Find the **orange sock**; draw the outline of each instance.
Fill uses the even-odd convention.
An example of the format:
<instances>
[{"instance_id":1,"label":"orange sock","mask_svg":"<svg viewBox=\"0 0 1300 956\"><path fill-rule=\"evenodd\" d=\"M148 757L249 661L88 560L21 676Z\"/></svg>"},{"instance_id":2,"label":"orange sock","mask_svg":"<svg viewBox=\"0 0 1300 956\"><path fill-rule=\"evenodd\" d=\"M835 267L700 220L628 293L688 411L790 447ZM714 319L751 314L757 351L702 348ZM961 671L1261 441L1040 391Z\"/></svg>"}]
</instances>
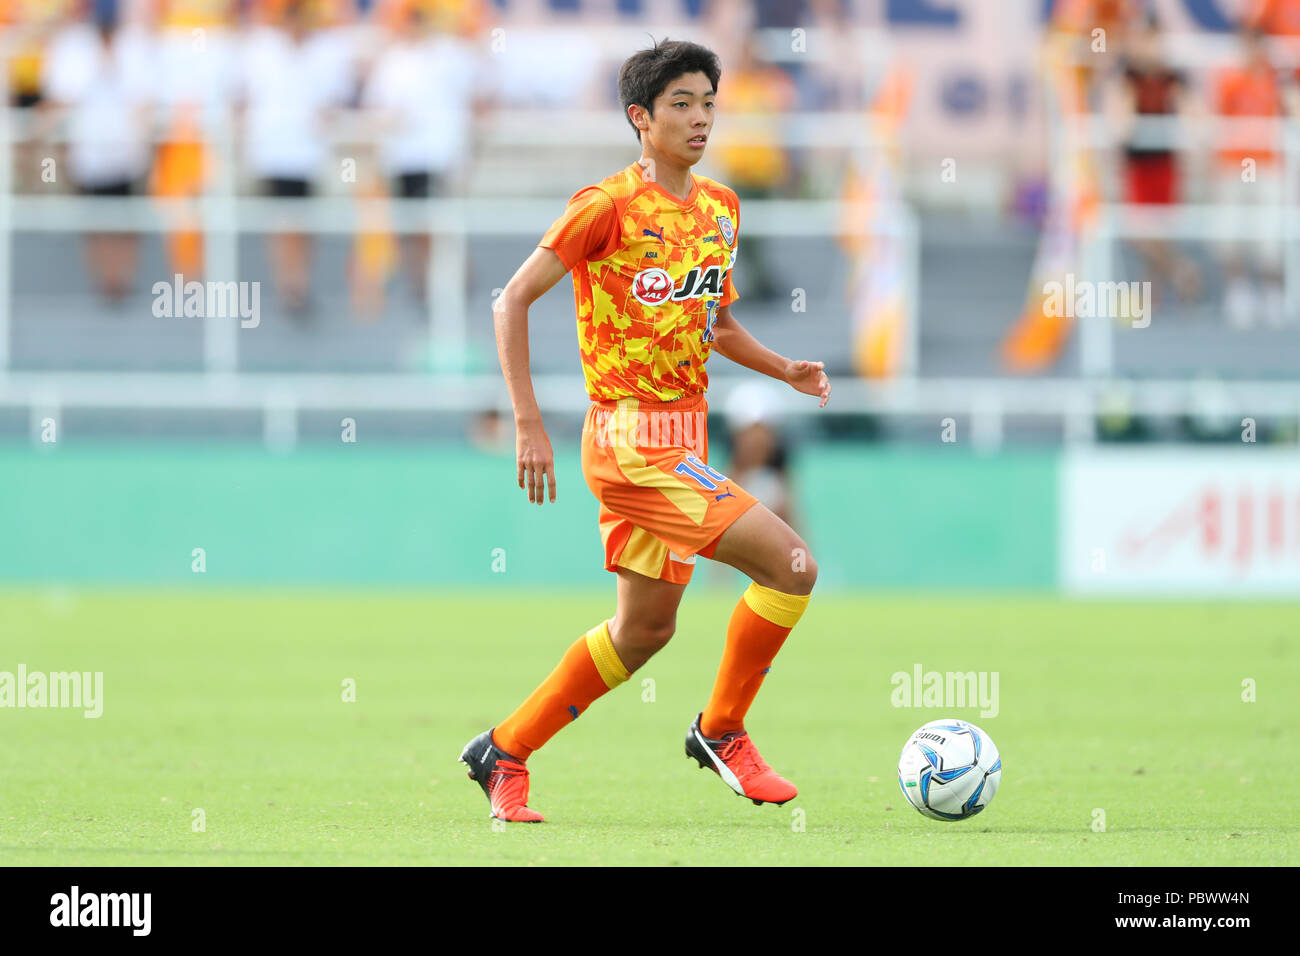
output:
<instances>
[{"instance_id":1,"label":"orange sock","mask_svg":"<svg viewBox=\"0 0 1300 956\"><path fill-rule=\"evenodd\" d=\"M493 730L493 740L500 750L525 760L565 726L573 721L599 697L628 679L629 675L612 644L608 628L608 620L588 632L571 646L554 670L514 713Z\"/></svg>"},{"instance_id":2,"label":"orange sock","mask_svg":"<svg viewBox=\"0 0 1300 956\"><path fill-rule=\"evenodd\" d=\"M716 739L730 732L744 730L743 721L778 651L807 606L810 595L791 595L752 583L737 604L729 623L725 649L711 697L701 719L701 731L707 738Z\"/></svg>"}]
</instances>

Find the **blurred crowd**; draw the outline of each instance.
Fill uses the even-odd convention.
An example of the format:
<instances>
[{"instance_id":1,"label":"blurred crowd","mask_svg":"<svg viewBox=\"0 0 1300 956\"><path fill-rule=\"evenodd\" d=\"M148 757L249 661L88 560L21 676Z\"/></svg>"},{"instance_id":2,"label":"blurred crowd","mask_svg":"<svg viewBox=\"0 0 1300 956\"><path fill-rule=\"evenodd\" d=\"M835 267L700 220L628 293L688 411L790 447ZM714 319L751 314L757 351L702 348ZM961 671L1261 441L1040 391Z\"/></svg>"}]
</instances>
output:
<instances>
[{"instance_id":1,"label":"blurred crowd","mask_svg":"<svg viewBox=\"0 0 1300 956\"><path fill-rule=\"evenodd\" d=\"M1218 206L1212 248L1222 276L1222 312L1230 324L1241 329L1261 321L1275 325L1300 317L1286 315L1283 291L1283 242L1266 234L1281 225L1288 195L1293 205L1300 182L1286 183L1283 122L1300 116L1300 0L1247 0L1234 27L1231 61L1204 68L1173 56L1172 43L1150 3L1140 0L1060 0L1054 25L1067 44L1074 43L1085 109L1106 119L1119 146L1115 179L1100 190L1112 201L1162 208L1193 201ZM1152 281L1156 296L1172 295L1184 303L1197 302L1204 294L1203 272L1186 252L1186 243L1150 238L1133 241L1143 276ZM1096 56L1099 29L1107 56Z\"/></svg>"},{"instance_id":2,"label":"blurred crowd","mask_svg":"<svg viewBox=\"0 0 1300 956\"><path fill-rule=\"evenodd\" d=\"M618 57L591 40L594 27L643 27L694 36L715 47L725 67L717 105L723 115L748 114L743 143L718 135L708 161L743 200L800 194L808 149L790 150L782 138L785 118L811 110L872 109L882 71L852 44L850 27L879 21L884 4L842 0L476 0L0 0L0 21L9 103L31 119L16 150L15 189L20 192L72 191L105 198L145 194L176 199L198 196L211 181L216 124L235 106L239 189L287 199L329 194L416 199L463 193L474 163L476 122L495 109L550 107L614 110ZM1300 38L1300 0L1247 0L1237 35L1238 55L1231 64L1190 71L1170 56L1170 44L1149 0L1055 0L1047 38L1073 46L1083 110L1106 117L1121 144L1107 199L1170 207L1193 197L1225 209L1215 250L1222 269L1225 313L1236 326L1283 319L1281 242L1248 236L1230 210L1250 209L1281 217L1286 184L1282 150L1239 122L1198 146L1177 125L1213 117L1266 121L1297 115L1297 64L1273 60L1277 39ZM424 299L430 237L411 233L397 241L378 222L357 237L353 298L357 311L376 312L389 275L404 270L412 294ZM1148 239L1132 243L1158 294L1194 303L1206 294L1204 275L1179 241ZM310 244L307 234L287 232L271 237L269 251L281 303L295 313L310 309ZM110 300L128 295L134 283L136 240L126 233L88 236L90 267L100 292ZM204 271L199 229L178 228L165 238L171 269L190 276ZM761 42L806 27L835 46L828 57L775 56ZM773 296L761 241L740 245L753 299ZM520 41L530 26L546 25L545 42ZM1097 29L1105 33L1104 55L1097 55ZM1153 136L1151 119L1167 121ZM1188 159L1203 165L1189 177Z\"/></svg>"},{"instance_id":3,"label":"blurred crowd","mask_svg":"<svg viewBox=\"0 0 1300 956\"><path fill-rule=\"evenodd\" d=\"M87 195L121 197L142 193L179 199L200 195L213 176L215 127L234 106L243 180L267 196L301 199L328 187L330 164L337 166L333 179L360 194L422 198L444 192L467 160L473 115L485 102L480 38L490 21L484 0L403 0L351 3L340 0L262 0L241 4L220 0L11 0L3 9L12 106L29 109L34 119L15 166L19 191L62 187ZM103 295L117 300L129 292L134 281L136 240L132 235L107 233L87 237L91 270ZM307 235L288 233L271 238L271 256L281 301L292 312L303 312L309 304L309 248ZM340 166L334 151L338 112L362 109L374 128L361 136L377 148ZM203 274L203 251L198 230L181 228L165 237L171 268L186 275ZM360 280L357 295L362 302L389 270L391 237L384 236L382 249L359 249ZM422 296L430 239L416 235L406 240L407 269L417 297Z\"/></svg>"},{"instance_id":4,"label":"blurred crowd","mask_svg":"<svg viewBox=\"0 0 1300 956\"><path fill-rule=\"evenodd\" d=\"M175 199L198 196L212 180L219 122L229 106L235 106L239 188L283 199L330 193L413 199L460 194L473 164L475 122L493 108L555 107L605 109L616 107L615 63L581 32L594 23L636 25L665 5L515 0L0 0L0 35L7 64L8 101L31 119L16 151L16 191L118 197L146 194ZM832 29L850 14L841 0L684 1L677 6L678 24L721 39L714 43L728 68L719 108L761 117L743 148L720 142L718 162L741 196L772 196L792 189L796 174L775 127L778 115L797 108L851 107L861 85L852 56L804 71L766 63L755 52L756 30L802 19ZM379 224L359 242L353 302L361 312L378 308L382 283L400 258L415 297L423 299L430 247L428 235L406 235L399 245ZM112 301L126 296L133 285L137 242L129 233L102 233L87 237L91 271L102 294ZM303 233L272 236L269 246L281 303L295 313L309 308L309 239ZM204 270L199 231L180 229L165 238L171 268L193 276ZM521 40L530 26L550 27L544 42ZM345 138L352 148L334 149Z\"/></svg>"}]
</instances>

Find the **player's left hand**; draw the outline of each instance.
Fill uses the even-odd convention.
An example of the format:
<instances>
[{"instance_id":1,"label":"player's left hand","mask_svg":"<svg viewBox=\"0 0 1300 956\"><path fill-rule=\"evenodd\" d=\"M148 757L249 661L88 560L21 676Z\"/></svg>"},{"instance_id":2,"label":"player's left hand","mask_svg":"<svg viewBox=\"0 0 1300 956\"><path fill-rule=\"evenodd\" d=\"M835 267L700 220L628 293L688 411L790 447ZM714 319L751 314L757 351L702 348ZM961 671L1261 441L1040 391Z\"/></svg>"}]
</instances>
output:
<instances>
[{"instance_id":1,"label":"player's left hand","mask_svg":"<svg viewBox=\"0 0 1300 956\"><path fill-rule=\"evenodd\" d=\"M786 367L785 377L788 383L799 392L820 397L819 407L825 407L831 391L829 380L824 371L824 362L790 361Z\"/></svg>"}]
</instances>

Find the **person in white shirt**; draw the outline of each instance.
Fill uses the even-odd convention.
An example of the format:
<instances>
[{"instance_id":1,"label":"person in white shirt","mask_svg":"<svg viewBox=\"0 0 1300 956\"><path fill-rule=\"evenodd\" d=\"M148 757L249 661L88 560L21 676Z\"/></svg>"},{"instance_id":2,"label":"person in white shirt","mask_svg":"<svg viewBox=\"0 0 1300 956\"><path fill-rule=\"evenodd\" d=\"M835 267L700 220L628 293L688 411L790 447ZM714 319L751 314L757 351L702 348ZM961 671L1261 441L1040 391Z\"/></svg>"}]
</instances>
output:
<instances>
[{"instance_id":1,"label":"person in white shirt","mask_svg":"<svg viewBox=\"0 0 1300 956\"><path fill-rule=\"evenodd\" d=\"M99 3L94 6L93 21L71 24L54 37L43 67L45 126L67 117L66 165L69 179L81 195L123 197L136 193L149 167L148 116L151 94L149 44L141 30L119 26L114 3ZM138 242L135 234L111 233L87 233L87 252L92 276L100 292L111 302L118 303L131 291L136 269Z\"/></svg>"},{"instance_id":2,"label":"person in white shirt","mask_svg":"<svg viewBox=\"0 0 1300 956\"><path fill-rule=\"evenodd\" d=\"M255 27L245 41L241 57L240 98L243 105L243 147L248 171L259 180L266 195L281 198L306 198L313 193L313 183L328 163L331 151L325 132L329 111L346 103L352 91L352 66L346 42L339 30L317 29L315 5L303 0L293 0L285 7L283 24ZM270 251L280 298L288 309L299 314L309 308L310 240L305 233L287 232L269 237Z\"/></svg>"},{"instance_id":3,"label":"person in white shirt","mask_svg":"<svg viewBox=\"0 0 1300 956\"><path fill-rule=\"evenodd\" d=\"M362 106L373 112L383 136L379 151L380 165L392 181L392 193L405 199L423 199L448 193L470 154L473 113L481 103L487 75L472 45L453 34L439 30L416 3L407 3L396 28L372 65L362 96ZM429 234L409 236L402 245L413 291L423 301L430 250Z\"/></svg>"}]
</instances>

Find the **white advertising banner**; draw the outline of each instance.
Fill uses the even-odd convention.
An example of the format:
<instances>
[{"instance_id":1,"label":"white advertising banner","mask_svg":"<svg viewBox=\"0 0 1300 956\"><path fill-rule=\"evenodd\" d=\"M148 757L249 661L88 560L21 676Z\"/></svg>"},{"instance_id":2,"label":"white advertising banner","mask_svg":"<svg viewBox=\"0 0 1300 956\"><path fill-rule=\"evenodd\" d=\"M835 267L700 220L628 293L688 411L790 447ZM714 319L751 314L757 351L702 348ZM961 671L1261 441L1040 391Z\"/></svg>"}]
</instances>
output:
<instances>
[{"instance_id":1,"label":"white advertising banner","mask_svg":"<svg viewBox=\"0 0 1300 956\"><path fill-rule=\"evenodd\" d=\"M1245 444L1211 449L1115 449L1066 454L1061 461L1059 504L1059 562L1061 589L1070 594L1265 596L1300 598L1300 451Z\"/></svg>"}]
</instances>

